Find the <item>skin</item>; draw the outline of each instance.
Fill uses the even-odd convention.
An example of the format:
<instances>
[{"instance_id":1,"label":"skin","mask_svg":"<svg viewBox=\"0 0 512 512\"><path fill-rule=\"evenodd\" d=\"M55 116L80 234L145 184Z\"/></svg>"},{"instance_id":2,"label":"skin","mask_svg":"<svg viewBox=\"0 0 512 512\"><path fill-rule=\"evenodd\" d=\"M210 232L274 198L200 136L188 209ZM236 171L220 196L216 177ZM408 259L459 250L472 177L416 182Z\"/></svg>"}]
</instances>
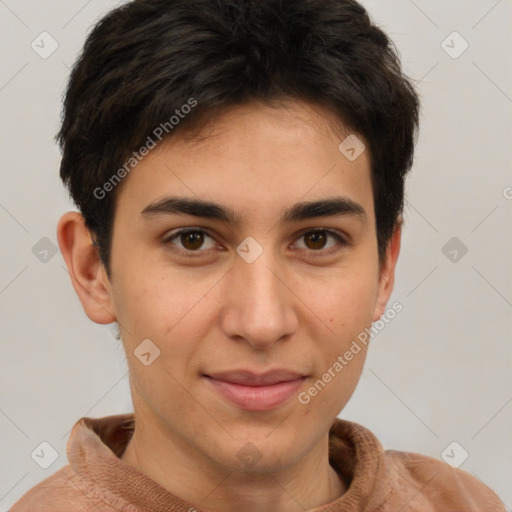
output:
<instances>
[{"instance_id":1,"label":"skin","mask_svg":"<svg viewBox=\"0 0 512 512\"><path fill-rule=\"evenodd\" d=\"M244 368L260 373L277 368L291 369L308 376L297 393L307 390L350 346L352 341L383 314L393 286L401 234L399 221L388 246L386 259L379 263L368 150L350 162L337 148L348 132L331 113L311 104L290 101L275 109L255 102L226 111L205 132L202 140L187 140L177 135L150 151L118 188L109 281L79 213L67 212L58 223L58 240L76 291L89 318L98 323L118 321L128 361L136 430L121 459L193 505L213 511L304 511L337 500L349 487L328 463L328 430L355 390L366 356L365 348L307 405L300 404L296 395L275 410L245 411L226 401L203 379L202 374ZM210 200L236 211L241 223L235 226L182 214L145 216L140 213L149 205L171 195ZM344 215L281 223L281 212L298 202L324 199L337 195L353 200L363 208L366 216ZM160 356L146 367L134 355L135 348L147 337L160 349ZM264 251L253 263L247 263L235 250L247 236L253 237ZM198 244L178 236L171 243L163 238L185 226L210 230ZM316 245L304 230L315 228L337 229L350 243L346 246L330 235ZM262 457L254 464L246 466L236 455L250 441ZM187 258L184 254L195 251L203 255Z\"/></svg>"}]
</instances>

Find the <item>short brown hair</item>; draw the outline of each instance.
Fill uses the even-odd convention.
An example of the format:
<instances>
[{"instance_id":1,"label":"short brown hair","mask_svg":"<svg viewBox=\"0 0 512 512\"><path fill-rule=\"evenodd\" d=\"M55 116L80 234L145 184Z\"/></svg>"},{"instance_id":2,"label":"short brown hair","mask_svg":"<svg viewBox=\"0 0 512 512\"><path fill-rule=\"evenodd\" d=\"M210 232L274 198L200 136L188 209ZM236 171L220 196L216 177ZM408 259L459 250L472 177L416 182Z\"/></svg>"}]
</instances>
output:
<instances>
[{"instance_id":1,"label":"short brown hair","mask_svg":"<svg viewBox=\"0 0 512 512\"><path fill-rule=\"evenodd\" d=\"M168 126L165 136L199 127L206 117L214 116L232 106L256 99L266 102L288 98L315 102L335 113L343 125L367 140L371 157L379 255L381 260L403 206L405 175L411 166L418 120L419 101L411 82L402 73L398 56L393 44L383 31L373 24L364 8L354 0L135 0L111 11L93 28L72 71L65 97L62 126L58 138L63 154L60 173L98 246L100 256L109 274L109 260L117 187L100 199L95 191L104 186L159 126ZM168 120L192 98L197 104L174 126Z\"/></svg>"}]
</instances>

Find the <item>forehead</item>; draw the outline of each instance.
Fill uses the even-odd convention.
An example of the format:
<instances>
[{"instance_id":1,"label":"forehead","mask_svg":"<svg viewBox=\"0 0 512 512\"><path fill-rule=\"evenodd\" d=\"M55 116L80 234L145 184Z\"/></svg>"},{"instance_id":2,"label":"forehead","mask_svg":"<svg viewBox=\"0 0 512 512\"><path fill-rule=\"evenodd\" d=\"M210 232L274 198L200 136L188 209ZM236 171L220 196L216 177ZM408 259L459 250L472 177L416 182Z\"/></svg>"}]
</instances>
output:
<instances>
[{"instance_id":1,"label":"forehead","mask_svg":"<svg viewBox=\"0 0 512 512\"><path fill-rule=\"evenodd\" d=\"M364 151L355 159L350 159L339 147L347 137L353 137L334 115L318 106L300 102L290 102L272 107L256 102L235 107L225 112L206 125L192 137L174 135L156 146L132 171L120 191L119 209L136 208L139 214L151 203L163 202L167 196L193 197L223 205L241 219L280 215L295 202L342 195L354 203L360 203L371 215L373 200L368 152Z\"/></svg>"},{"instance_id":2,"label":"forehead","mask_svg":"<svg viewBox=\"0 0 512 512\"><path fill-rule=\"evenodd\" d=\"M249 146L257 140L264 140L271 139L277 144L281 144L284 150L287 143L292 143L299 138L311 138L311 147L322 142L329 145L345 138L350 132L334 113L315 103L285 98L268 103L258 100L254 100L238 105L233 105L220 113L210 117L194 126L191 131L186 130L182 133L178 132L177 137L169 140L170 144L177 143L200 147L212 146L232 141L236 139L239 143L245 140ZM259 147L260 151L264 151L265 147Z\"/></svg>"}]
</instances>

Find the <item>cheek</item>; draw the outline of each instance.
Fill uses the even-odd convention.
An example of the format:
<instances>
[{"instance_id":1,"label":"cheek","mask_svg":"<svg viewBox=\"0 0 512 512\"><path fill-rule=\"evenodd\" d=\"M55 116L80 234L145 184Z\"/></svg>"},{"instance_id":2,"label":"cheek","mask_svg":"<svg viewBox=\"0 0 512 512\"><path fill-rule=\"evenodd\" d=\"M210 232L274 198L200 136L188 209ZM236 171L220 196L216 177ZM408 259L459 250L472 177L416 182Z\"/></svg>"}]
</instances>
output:
<instances>
[{"instance_id":1,"label":"cheek","mask_svg":"<svg viewBox=\"0 0 512 512\"><path fill-rule=\"evenodd\" d=\"M139 363L134 356L134 352L143 340L149 339L159 350L157 366L165 368L175 377L183 380L190 364L198 354L201 341L207 337L214 305L207 295L212 286L209 282L186 282L174 272L161 273L150 272L134 276L130 279L119 280L115 289L116 312L126 352L137 372ZM163 383L169 379L163 374Z\"/></svg>"},{"instance_id":2,"label":"cheek","mask_svg":"<svg viewBox=\"0 0 512 512\"><path fill-rule=\"evenodd\" d=\"M329 328L333 337L341 341L355 336L371 324L377 293L377 280L370 277L374 274L369 270L358 272L352 272L330 278L320 292L318 290L315 294L309 293L309 301L315 301L319 316Z\"/></svg>"},{"instance_id":3,"label":"cheek","mask_svg":"<svg viewBox=\"0 0 512 512\"><path fill-rule=\"evenodd\" d=\"M298 396L299 403L304 405L303 414L315 418L327 418L331 420L338 416L349 400L358 384L367 353L367 349L364 345L350 350L350 344L347 349L332 355L328 364L309 382L307 387ZM346 357L349 351L350 356Z\"/></svg>"},{"instance_id":4,"label":"cheek","mask_svg":"<svg viewBox=\"0 0 512 512\"><path fill-rule=\"evenodd\" d=\"M342 279L338 277L338 281L330 281L331 285L324 288L323 293L317 295L317 305L320 317L328 327L327 336L317 338L315 349L319 357L318 372L316 376L321 382L316 381L315 389L311 390L313 394L318 392L317 406L330 410L337 414L349 399L356 386L361 374L366 357L369 338L365 331L371 327L373 310L376 293L376 282L368 277L369 273L360 273L354 272L350 275L346 274Z\"/></svg>"},{"instance_id":5,"label":"cheek","mask_svg":"<svg viewBox=\"0 0 512 512\"><path fill-rule=\"evenodd\" d=\"M137 391L133 396L140 396L145 404L152 404L153 408L164 416L168 414L179 414L185 406L190 410L189 395L183 393L182 384L186 384L194 359L198 351L198 344L205 334L204 321L204 302L200 300L205 291L179 286L179 279L155 278L147 273L145 278L136 277L122 281L116 289L116 309L124 346L130 370L131 380ZM141 355L150 352L146 366ZM173 400L169 401L171 395Z\"/></svg>"},{"instance_id":6,"label":"cheek","mask_svg":"<svg viewBox=\"0 0 512 512\"><path fill-rule=\"evenodd\" d=\"M161 338L171 331L175 326L191 312L207 291L207 287L196 284L192 286L184 283L177 273L169 270L157 272L157 269L145 269L139 267L140 271L136 273L128 269L117 281L113 289L117 315L120 321L126 325L127 330L132 329L140 333L147 328L154 336Z\"/></svg>"}]
</instances>

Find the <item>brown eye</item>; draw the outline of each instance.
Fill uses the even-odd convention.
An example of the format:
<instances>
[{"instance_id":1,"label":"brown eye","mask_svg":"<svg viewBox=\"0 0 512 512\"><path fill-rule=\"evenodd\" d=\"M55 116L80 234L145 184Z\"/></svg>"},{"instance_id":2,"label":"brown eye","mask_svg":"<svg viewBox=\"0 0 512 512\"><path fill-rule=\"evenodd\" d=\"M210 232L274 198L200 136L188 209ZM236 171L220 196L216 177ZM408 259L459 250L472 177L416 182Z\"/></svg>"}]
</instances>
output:
<instances>
[{"instance_id":1,"label":"brown eye","mask_svg":"<svg viewBox=\"0 0 512 512\"><path fill-rule=\"evenodd\" d=\"M322 249L325 245L327 238L325 232L311 232L304 235L304 239L307 247L314 250Z\"/></svg>"},{"instance_id":2,"label":"brown eye","mask_svg":"<svg viewBox=\"0 0 512 512\"><path fill-rule=\"evenodd\" d=\"M189 232L180 234L180 240L184 248L188 250L195 250L200 249L204 242L204 233L197 231L193 232Z\"/></svg>"},{"instance_id":3,"label":"brown eye","mask_svg":"<svg viewBox=\"0 0 512 512\"><path fill-rule=\"evenodd\" d=\"M303 242L296 244L296 247L314 252L318 252L322 254L330 254L335 252L347 243L343 237L337 232L330 229L318 229L314 230L310 230L302 233L298 239ZM334 243L329 243L329 239L334 240Z\"/></svg>"},{"instance_id":4,"label":"brown eye","mask_svg":"<svg viewBox=\"0 0 512 512\"><path fill-rule=\"evenodd\" d=\"M183 229L176 231L163 239L163 243L172 247L185 255L191 255L198 256L208 251L206 250L216 247L215 241L212 236L208 234L205 230L191 228L193 229Z\"/></svg>"}]
</instances>

